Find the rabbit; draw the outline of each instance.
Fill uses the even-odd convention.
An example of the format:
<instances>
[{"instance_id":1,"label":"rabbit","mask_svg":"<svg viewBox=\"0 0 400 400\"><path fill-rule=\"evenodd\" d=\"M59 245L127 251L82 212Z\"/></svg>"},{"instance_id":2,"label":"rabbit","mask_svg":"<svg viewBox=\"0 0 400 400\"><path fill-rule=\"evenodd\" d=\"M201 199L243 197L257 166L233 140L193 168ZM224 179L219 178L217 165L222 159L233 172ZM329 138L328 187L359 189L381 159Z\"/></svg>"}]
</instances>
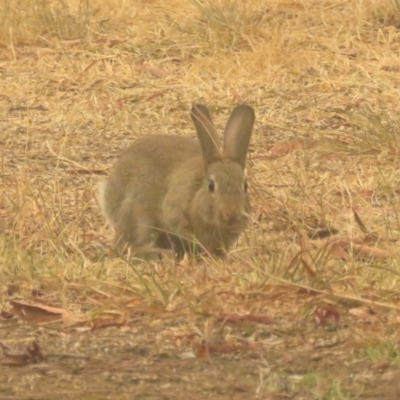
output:
<instances>
[{"instance_id":1,"label":"rabbit","mask_svg":"<svg viewBox=\"0 0 400 400\"><path fill-rule=\"evenodd\" d=\"M255 119L254 110L248 105L242 104L235 107L231 114L224 131L222 152L220 149L218 136L207 107L201 104L196 104L192 107L191 115L197 134L197 140L189 137L166 135L150 135L139 138L123 152L110 176L100 187L100 203L107 221L115 230L115 249L130 247L134 249L152 243L159 248L171 248L181 255L187 251L204 251L212 255L223 257L237 240L247 225L250 217L250 204L247 181L244 173L248 148Z\"/></svg>"}]
</instances>

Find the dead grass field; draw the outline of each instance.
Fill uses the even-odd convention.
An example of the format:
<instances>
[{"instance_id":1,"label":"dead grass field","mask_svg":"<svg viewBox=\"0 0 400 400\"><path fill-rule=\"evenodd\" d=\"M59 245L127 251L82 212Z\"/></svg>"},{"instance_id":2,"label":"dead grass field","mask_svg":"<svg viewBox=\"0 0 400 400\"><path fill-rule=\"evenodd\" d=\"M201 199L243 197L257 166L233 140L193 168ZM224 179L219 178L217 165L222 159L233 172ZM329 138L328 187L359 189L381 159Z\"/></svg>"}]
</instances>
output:
<instances>
[{"instance_id":1,"label":"dead grass field","mask_svg":"<svg viewBox=\"0 0 400 400\"><path fill-rule=\"evenodd\" d=\"M1 291L0 340L2 352L0 371L0 399L9 399L359 399L400 399L400 155L400 1L272 0L136 0L52 0L3 0L0 4L0 280ZM97 182L108 174L119 153L137 136L156 133L194 135L189 113L193 101L208 104L221 130L232 107L241 101L253 105L257 117L248 169L253 201L253 223L226 261L209 259L139 263L109 256L112 234L100 212L96 192Z\"/></svg>"}]
</instances>

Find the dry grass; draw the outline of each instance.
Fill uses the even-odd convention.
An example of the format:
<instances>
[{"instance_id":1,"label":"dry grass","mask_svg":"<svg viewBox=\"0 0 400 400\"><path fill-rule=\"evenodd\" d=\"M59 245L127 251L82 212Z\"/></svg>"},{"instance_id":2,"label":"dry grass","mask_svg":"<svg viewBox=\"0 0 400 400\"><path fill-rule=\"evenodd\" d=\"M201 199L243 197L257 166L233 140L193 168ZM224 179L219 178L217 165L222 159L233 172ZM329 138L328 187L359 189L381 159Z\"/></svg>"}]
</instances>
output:
<instances>
[{"instance_id":1,"label":"dry grass","mask_svg":"<svg viewBox=\"0 0 400 400\"><path fill-rule=\"evenodd\" d=\"M300 1L288 0L260 1L209 0L173 1L75 0L4 0L0 5L0 144L1 148L0 215L0 281L3 289L1 326L4 355L0 384L3 399L29 398L33 387L38 398L137 398L384 399L398 399L400 306L399 205L399 161L400 5L399 1ZM121 150L137 136L155 133L194 134L188 111L195 100L208 104L220 128L237 102L248 102L256 109L257 121L252 143L249 172L253 198L253 223L227 261L206 259L174 265L172 261L142 264L109 257L110 229L105 225L96 197L96 183L106 175ZM39 325L46 310L20 311L31 324L9 316L10 300L64 309L64 324ZM19 364L9 351L22 352L35 339L46 357L42 363L31 353Z\"/></svg>"}]
</instances>

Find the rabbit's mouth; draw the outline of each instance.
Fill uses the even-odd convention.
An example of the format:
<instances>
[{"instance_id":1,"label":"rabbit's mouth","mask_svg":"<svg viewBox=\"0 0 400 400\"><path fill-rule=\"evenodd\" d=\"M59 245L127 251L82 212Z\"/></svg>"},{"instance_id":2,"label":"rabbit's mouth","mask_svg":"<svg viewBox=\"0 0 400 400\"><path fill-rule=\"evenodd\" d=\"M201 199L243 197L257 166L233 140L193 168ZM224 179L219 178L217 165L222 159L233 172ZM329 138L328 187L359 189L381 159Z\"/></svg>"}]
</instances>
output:
<instances>
[{"instance_id":1,"label":"rabbit's mouth","mask_svg":"<svg viewBox=\"0 0 400 400\"><path fill-rule=\"evenodd\" d=\"M239 230L243 229L246 224L247 224L248 218L245 213L231 212L233 211L227 210L222 210L219 214L219 221L220 225L231 230Z\"/></svg>"}]
</instances>

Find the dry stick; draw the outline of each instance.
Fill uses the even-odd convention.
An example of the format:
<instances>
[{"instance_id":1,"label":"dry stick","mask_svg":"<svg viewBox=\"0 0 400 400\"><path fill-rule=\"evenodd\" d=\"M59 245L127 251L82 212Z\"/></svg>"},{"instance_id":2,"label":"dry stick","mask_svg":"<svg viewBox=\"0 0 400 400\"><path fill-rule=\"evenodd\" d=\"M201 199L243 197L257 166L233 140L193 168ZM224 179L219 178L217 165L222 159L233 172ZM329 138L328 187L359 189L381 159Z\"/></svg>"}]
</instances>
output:
<instances>
[{"instance_id":1,"label":"dry stick","mask_svg":"<svg viewBox=\"0 0 400 400\"><path fill-rule=\"evenodd\" d=\"M329 292L324 290L316 289L305 285L297 284L288 281L281 278L276 277L265 272L265 275L281 283L299 288L310 291L325 295L343 299L355 301L366 304L371 305L392 309L400 311L400 307L398 307L388 303L376 301L365 299L349 294Z\"/></svg>"},{"instance_id":2,"label":"dry stick","mask_svg":"<svg viewBox=\"0 0 400 400\"><path fill-rule=\"evenodd\" d=\"M88 168L81 164L66 157L62 156L59 154L58 154L53 150L48 142L46 142L47 148L49 149L50 153L56 157L57 157L58 162L60 161L64 161L73 165L80 168L81 169L91 173L92 171Z\"/></svg>"}]
</instances>

